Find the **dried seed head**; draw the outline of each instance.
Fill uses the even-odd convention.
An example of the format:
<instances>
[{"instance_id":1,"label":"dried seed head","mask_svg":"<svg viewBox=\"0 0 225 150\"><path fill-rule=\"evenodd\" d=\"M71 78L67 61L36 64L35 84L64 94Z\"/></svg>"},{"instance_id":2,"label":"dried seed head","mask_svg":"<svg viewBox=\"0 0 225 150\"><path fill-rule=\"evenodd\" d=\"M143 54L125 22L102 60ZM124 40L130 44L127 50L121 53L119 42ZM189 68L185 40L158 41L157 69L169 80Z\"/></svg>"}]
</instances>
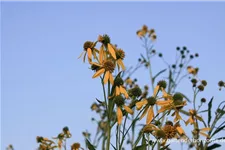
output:
<instances>
[{"instance_id":1,"label":"dried seed head","mask_svg":"<svg viewBox=\"0 0 225 150\"><path fill-rule=\"evenodd\" d=\"M203 86L206 86L207 85L207 81L206 80L202 80L201 82Z\"/></svg>"},{"instance_id":2,"label":"dried seed head","mask_svg":"<svg viewBox=\"0 0 225 150\"><path fill-rule=\"evenodd\" d=\"M167 86L167 84L165 80L162 80L160 81L156 84L165 89Z\"/></svg>"},{"instance_id":3,"label":"dried seed head","mask_svg":"<svg viewBox=\"0 0 225 150\"><path fill-rule=\"evenodd\" d=\"M94 46L94 43L90 41L86 41L83 46L84 50L88 50L86 49L91 48L91 50Z\"/></svg>"},{"instance_id":4,"label":"dried seed head","mask_svg":"<svg viewBox=\"0 0 225 150\"><path fill-rule=\"evenodd\" d=\"M167 139L171 139L174 138L177 132L176 133L176 128L173 126L169 125L165 125L163 128L163 130L165 133Z\"/></svg>"},{"instance_id":5,"label":"dried seed head","mask_svg":"<svg viewBox=\"0 0 225 150\"><path fill-rule=\"evenodd\" d=\"M199 91L204 91L204 86L203 85L199 85L198 87Z\"/></svg>"},{"instance_id":6,"label":"dried seed head","mask_svg":"<svg viewBox=\"0 0 225 150\"><path fill-rule=\"evenodd\" d=\"M201 100L202 103L205 103L206 101L205 97L204 99L203 97Z\"/></svg>"},{"instance_id":7,"label":"dried seed head","mask_svg":"<svg viewBox=\"0 0 225 150\"><path fill-rule=\"evenodd\" d=\"M111 74L113 72L115 68L115 64L110 60L105 60L103 63L103 68L105 68L105 70L110 72Z\"/></svg>"},{"instance_id":8,"label":"dried seed head","mask_svg":"<svg viewBox=\"0 0 225 150\"><path fill-rule=\"evenodd\" d=\"M181 102L183 99L183 95L180 93L175 93L173 96L173 100L176 101L180 100Z\"/></svg>"},{"instance_id":9,"label":"dried seed head","mask_svg":"<svg viewBox=\"0 0 225 150\"><path fill-rule=\"evenodd\" d=\"M80 148L80 144L78 143L74 143L71 147L72 150L76 150Z\"/></svg>"},{"instance_id":10,"label":"dried seed head","mask_svg":"<svg viewBox=\"0 0 225 150\"><path fill-rule=\"evenodd\" d=\"M125 52L121 49L117 50L116 51L116 58L118 59L122 59L122 61L125 57Z\"/></svg>"},{"instance_id":11,"label":"dried seed head","mask_svg":"<svg viewBox=\"0 0 225 150\"><path fill-rule=\"evenodd\" d=\"M195 84L197 83L197 80L193 78L191 81L194 85Z\"/></svg>"},{"instance_id":12,"label":"dried seed head","mask_svg":"<svg viewBox=\"0 0 225 150\"><path fill-rule=\"evenodd\" d=\"M120 106L124 105L124 103L125 99L120 95L114 97L114 102L118 105L116 106Z\"/></svg>"},{"instance_id":13,"label":"dried seed head","mask_svg":"<svg viewBox=\"0 0 225 150\"><path fill-rule=\"evenodd\" d=\"M134 97L132 96L137 97L141 96L142 92L142 90L138 87L140 86L135 86L135 87L129 90L128 93L130 97Z\"/></svg>"},{"instance_id":14,"label":"dried seed head","mask_svg":"<svg viewBox=\"0 0 225 150\"><path fill-rule=\"evenodd\" d=\"M67 133L69 130L69 129L67 126L63 128L63 131L66 135Z\"/></svg>"},{"instance_id":15,"label":"dried seed head","mask_svg":"<svg viewBox=\"0 0 225 150\"><path fill-rule=\"evenodd\" d=\"M154 97L150 97L148 98L147 98L149 106L150 105L154 105L156 102L156 98Z\"/></svg>"},{"instance_id":16,"label":"dried seed head","mask_svg":"<svg viewBox=\"0 0 225 150\"><path fill-rule=\"evenodd\" d=\"M115 78L114 82L115 86L119 86L124 84L124 82L122 78L118 76L118 77Z\"/></svg>"},{"instance_id":17,"label":"dried seed head","mask_svg":"<svg viewBox=\"0 0 225 150\"><path fill-rule=\"evenodd\" d=\"M36 139L37 143L41 143L44 139L42 136L37 136Z\"/></svg>"},{"instance_id":18,"label":"dried seed head","mask_svg":"<svg viewBox=\"0 0 225 150\"><path fill-rule=\"evenodd\" d=\"M218 82L219 87L221 87L225 85L225 84L222 80Z\"/></svg>"},{"instance_id":19,"label":"dried seed head","mask_svg":"<svg viewBox=\"0 0 225 150\"><path fill-rule=\"evenodd\" d=\"M173 126L173 122L171 121L166 121L167 122L164 124L169 125Z\"/></svg>"}]
</instances>

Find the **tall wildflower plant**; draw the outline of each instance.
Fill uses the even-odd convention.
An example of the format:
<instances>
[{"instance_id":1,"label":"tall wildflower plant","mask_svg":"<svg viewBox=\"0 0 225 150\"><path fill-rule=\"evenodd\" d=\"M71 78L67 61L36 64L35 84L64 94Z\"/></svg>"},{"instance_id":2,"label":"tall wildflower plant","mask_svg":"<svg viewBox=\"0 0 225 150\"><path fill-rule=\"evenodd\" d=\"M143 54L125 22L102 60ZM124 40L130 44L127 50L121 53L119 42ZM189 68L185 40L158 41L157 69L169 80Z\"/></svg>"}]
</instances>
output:
<instances>
[{"instance_id":1,"label":"tall wildflower plant","mask_svg":"<svg viewBox=\"0 0 225 150\"><path fill-rule=\"evenodd\" d=\"M162 54L154 49L154 41L158 40L154 29L149 29L145 24L141 29L136 32L142 43L144 54L141 55L134 67L126 68L123 61L126 57L125 51L112 42L108 35L99 35L96 41L86 41L83 45L83 51L79 57L85 62L89 64L90 68L93 72L92 79L98 78L102 87L104 100L98 99L91 105L91 110L98 114L100 118L92 118L92 122L96 122L97 127L95 135L92 137L88 130L82 133L86 142L83 146L78 142L70 145L70 150L80 150L84 149L95 150L99 149L106 150L120 150L124 149L141 150L159 149L158 150L170 149L170 139L185 141L189 148L194 148L198 150L209 150L221 147L220 143L215 143L216 140L223 140L225 137L219 137L218 133L224 132L225 126L224 116L225 112L225 101L220 101L214 111L212 106L215 99L199 98L198 94L203 92L207 85L207 81L198 77L199 68L189 64L194 59L200 56L198 53L192 54L187 47L176 47L176 56L173 64L168 63L164 58ZM72 135L68 127L64 127L58 135L51 140L41 136L37 136L37 141L39 144L38 150L68 149L66 142ZM150 82L143 86L137 84L137 78L133 78L134 73L143 67L148 70ZM186 93L181 93L181 90L177 91L177 88L184 78L190 80L190 87L193 91L193 95L186 95ZM154 73L152 59L157 56L165 63L166 69ZM218 82L219 90L223 90L225 84L223 80ZM12 144L7 149L13 149ZM163 75L163 81L159 78ZM203 119L203 115L208 117Z\"/></svg>"}]
</instances>

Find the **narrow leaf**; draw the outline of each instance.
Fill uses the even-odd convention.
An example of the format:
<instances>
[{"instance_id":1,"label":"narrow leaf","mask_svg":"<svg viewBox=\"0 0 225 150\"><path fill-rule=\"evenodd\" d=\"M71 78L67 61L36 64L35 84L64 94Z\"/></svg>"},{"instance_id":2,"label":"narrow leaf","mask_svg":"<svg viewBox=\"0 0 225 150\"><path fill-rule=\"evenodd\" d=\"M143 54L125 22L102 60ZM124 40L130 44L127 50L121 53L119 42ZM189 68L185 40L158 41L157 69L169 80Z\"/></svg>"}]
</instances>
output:
<instances>
[{"instance_id":1,"label":"narrow leaf","mask_svg":"<svg viewBox=\"0 0 225 150\"><path fill-rule=\"evenodd\" d=\"M86 144L89 150L95 150L95 147L90 143L88 139L86 139Z\"/></svg>"},{"instance_id":2,"label":"narrow leaf","mask_svg":"<svg viewBox=\"0 0 225 150\"><path fill-rule=\"evenodd\" d=\"M207 150L211 150L216 148L221 147L221 145L216 143L212 145L207 147Z\"/></svg>"},{"instance_id":3,"label":"narrow leaf","mask_svg":"<svg viewBox=\"0 0 225 150\"><path fill-rule=\"evenodd\" d=\"M164 69L160 71L152 78L153 84L155 80L160 74L161 74L167 70L168 69Z\"/></svg>"},{"instance_id":4,"label":"narrow leaf","mask_svg":"<svg viewBox=\"0 0 225 150\"><path fill-rule=\"evenodd\" d=\"M212 118L211 114L211 110L212 106L213 96L208 104L208 126L210 126L211 118Z\"/></svg>"}]
</instances>

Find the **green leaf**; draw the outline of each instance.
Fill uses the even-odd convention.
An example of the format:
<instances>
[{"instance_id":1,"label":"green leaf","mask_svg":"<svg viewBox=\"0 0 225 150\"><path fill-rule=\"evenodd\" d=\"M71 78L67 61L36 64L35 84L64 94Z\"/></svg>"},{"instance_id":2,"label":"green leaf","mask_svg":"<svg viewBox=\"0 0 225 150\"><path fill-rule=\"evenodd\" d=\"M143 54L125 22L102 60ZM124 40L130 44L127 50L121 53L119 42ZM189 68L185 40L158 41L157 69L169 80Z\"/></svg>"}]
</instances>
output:
<instances>
[{"instance_id":1,"label":"green leaf","mask_svg":"<svg viewBox=\"0 0 225 150\"><path fill-rule=\"evenodd\" d=\"M208 104L208 126L210 126L211 118L212 118L211 114L211 110L212 106L213 97L212 97Z\"/></svg>"},{"instance_id":2,"label":"green leaf","mask_svg":"<svg viewBox=\"0 0 225 150\"><path fill-rule=\"evenodd\" d=\"M139 132L139 134L134 144L135 145L137 145L142 137L143 133L144 132Z\"/></svg>"},{"instance_id":3,"label":"green leaf","mask_svg":"<svg viewBox=\"0 0 225 150\"><path fill-rule=\"evenodd\" d=\"M113 150L117 150L115 146L111 144L111 146L115 149Z\"/></svg>"},{"instance_id":4,"label":"green leaf","mask_svg":"<svg viewBox=\"0 0 225 150\"><path fill-rule=\"evenodd\" d=\"M212 145L207 147L207 150L211 150L216 148L221 147L221 145L216 143Z\"/></svg>"},{"instance_id":5,"label":"green leaf","mask_svg":"<svg viewBox=\"0 0 225 150\"><path fill-rule=\"evenodd\" d=\"M96 98L96 99L101 105L103 102Z\"/></svg>"},{"instance_id":6,"label":"green leaf","mask_svg":"<svg viewBox=\"0 0 225 150\"><path fill-rule=\"evenodd\" d=\"M208 112L208 108L207 110L203 110L197 113L201 113Z\"/></svg>"},{"instance_id":7,"label":"green leaf","mask_svg":"<svg viewBox=\"0 0 225 150\"><path fill-rule=\"evenodd\" d=\"M191 101L187 96L180 92L175 92L181 94L188 102L192 102Z\"/></svg>"},{"instance_id":8,"label":"green leaf","mask_svg":"<svg viewBox=\"0 0 225 150\"><path fill-rule=\"evenodd\" d=\"M146 145L141 145L136 147L132 150L146 150Z\"/></svg>"},{"instance_id":9,"label":"green leaf","mask_svg":"<svg viewBox=\"0 0 225 150\"><path fill-rule=\"evenodd\" d=\"M155 80L160 74L161 74L167 70L168 69L164 69L160 71L152 78L153 84Z\"/></svg>"},{"instance_id":10,"label":"green leaf","mask_svg":"<svg viewBox=\"0 0 225 150\"><path fill-rule=\"evenodd\" d=\"M216 129L214 133L213 133L211 137L213 136L225 128L225 125L221 127Z\"/></svg>"},{"instance_id":11,"label":"green leaf","mask_svg":"<svg viewBox=\"0 0 225 150\"><path fill-rule=\"evenodd\" d=\"M225 137L219 137L221 138L217 138L213 140L210 140L209 143L212 142L221 140L225 140Z\"/></svg>"},{"instance_id":12,"label":"green leaf","mask_svg":"<svg viewBox=\"0 0 225 150\"><path fill-rule=\"evenodd\" d=\"M160 150L164 150L168 149L168 148L170 144L167 145L162 148L160 148Z\"/></svg>"},{"instance_id":13,"label":"green leaf","mask_svg":"<svg viewBox=\"0 0 225 150\"><path fill-rule=\"evenodd\" d=\"M95 150L95 147L90 143L88 139L86 139L86 144L89 150Z\"/></svg>"},{"instance_id":14,"label":"green leaf","mask_svg":"<svg viewBox=\"0 0 225 150\"><path fill-rule=\"evenodd\" d=\"M147 147L146 142L145 135L143 133L142 140L142 145L145 145L145 149L146 149L146 145Z\"/></svg>"}]
</instances>

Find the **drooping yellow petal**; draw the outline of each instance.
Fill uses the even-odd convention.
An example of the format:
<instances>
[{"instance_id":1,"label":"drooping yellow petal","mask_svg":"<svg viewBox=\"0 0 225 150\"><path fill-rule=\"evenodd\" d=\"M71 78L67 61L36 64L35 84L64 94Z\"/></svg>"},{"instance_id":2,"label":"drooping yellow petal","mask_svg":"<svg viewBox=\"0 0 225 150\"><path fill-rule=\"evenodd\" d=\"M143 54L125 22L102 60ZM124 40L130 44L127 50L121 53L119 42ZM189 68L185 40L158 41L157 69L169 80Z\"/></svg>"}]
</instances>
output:
<instances>
[{"instance_id":1,"label":"drooping yellow petal","mask_svg":"<svg viewBox=\"0 0 225 150\"><path fill-rule=\"evenodd\" d=\"M100 67L101 67L101 65L95 62L92 62L89 64L94 65Z\"/></svg>"},{"instance_id":2,"label":"drooping yellow petal","mask_svg":"<svg viewBox=\"0 0 225 150\"><path fill-rule=\"evenodd\" d=\"M120 66L121 66L122 70L125 70L125 67L123 61L120 59L117 60L117 61Z\"/></svg>"},{"instance_id":3,"label":"drooping yellow petal","mask_svg":"<svg viewBox=\"0 0 225 150\"><path fill-rule=\"evenodd\" d=\"M109 52L114 59L116 59L116 56L115 51L111 45L111 44L108 43L108 48Z\"/></svg>"},{"instance_id":4,"label":"drooping yellow petal","mask_svg":"<svg viewBox=\"0 0 225 150\"><path fill-rule=\"evenodd\" d=\"M203 132L199 132L199 134L201 134L203 136L208 137L208 134L207 134Z\"/></svg>"},{"instance_id":5,"label":"drooping yellow petal","mask_svg":"<svg viewBox=\"0 0 225 150\"><path fill-rule=\"evenodd\" d=\"M175 128L177 129L177 130L180 135L181 135L185 134L184 130L179 126Z\"/></svg>"},{"instance_id":6,"label":"drooping yellow petal","mask_svg":"<svg viewBox=\"0 0 225 150\"><path fill-rule=\"evenodd\" d=\"M128 98L129 98L129 97L125 89L125 87L124 89L121 85L120 87L120 91L123 95L124 94L125 97Z\"/></svg>"},{"instance_id":7,"label":"drooping yellow petal","mask_svg":"<svg viewBox=\"0 0 225 150\"><path fill-rule=\"evenodd\" d=\"M157 85L154 90L153 96L155 97L159 90L159 85Z\"/></svg>"},{"instance_id":8,"label":"drooping yellow petal","mask_svg":"<svg viewBox=\"0 0 225 150\"><path fill-rule=\"evenodd\" d=\"M109 76L109 80L112 86L114 84L114 80L112 74L110 72Z\"/></svg>"},{"instance_id":9,"label":"drooping yellow petal","mask_svg":"<svg viewBox=\"0 0 225 150\"><path fill-rule=\"evenodd\" d=\"M151 123L152 120L154 116L154 111L152 106L150 106L147 116L146 123L147 124Z\"/></svg>"},{"instance_id":10,"label":"drooping yellow petal","mask_svg":"<svg viewBox=\"0 0 225 150\"><path fill-rule=\"evenodd\" d=\"M208 131L212 128L206 127L208 128L203 128L199 130L203 131Z\"/></svg>"},{"instance_id":11,"label":"drooping yellow petal","mask_svg":"<svg viewBox=\"0 0 225 150\"><path fill-rule=\"evenodd\" d=\"M104 78L104 84L106 84L108 82L109 78L109 76L110 72L108 71L106 71Z\"/></svg>"},{"instance_id":12,"label":"drooping yellow petal","mask_svg":"<svg viewBox=\"0 0 225 150\"><path fill-rule=\"evenodd\" d=\"M148 102L145 98L144 100L136 103L136 106L137 110L140 110L143 106L147 104Z\"/></svg>"},{"instance_id":13,"label":"drooping yellow petal","mask_svg":"<svg viewBox=\"0 0 225 150\"><path fill-rule=\"evenodd\" d=\"M104 57L104 53L103 44L100 48L99 55L99 62L102 64Z\"/></svg>"},{"instance_id":14,"label":"drooping yellow petal","mask_svg":"<svg viewBox=\"0 0 225 150\"><path fill-rule=\"evenodd\" d=\"M190 122L190 117L185 123L186 127Z\"/></svg>"},{"instance_id":15,"label":"drooping yellow petal","mask_svg":"<svg viewBox=\"0 0 225 150\"><path fill-rule=\"evenodd\" d=\"M127 112L131 114L132 116L134 112L133 111L131 108L125 105L123 106L126 111Z\"/></svg>"},{"instance_id":16,"label":"drooping yellow petal","mask_svg":"<svg viewBox=\"0 0 225 150\"><path fill-rule=\"evenodd\" d=\"M161 107L158 111L158 113L165 112L163 111L169 110L170 106L165 106Z\"/></svg>"},{"instance_id":17,"label":"drooping yellow petal","mask_svg":"<svg viewBox=\"0 0 225 150\"><path fill-rule=\"evenodd\" d=\"M120 90L118 86L116 86L115 89L116 96L120 95Z\"/></svg>"},{"instance_id":18,"label":"drooping yellow petal","mask_svg":"<svg viewBox=\"0 0 225 150\"><path fill-rule=\"evenodd\" d=\"M117 119L119 126L122 122L123 115L121 110L120 107L117 107Z\"/></svg>"},{"instance_id":19,"label":"drooping yellow petal","mask_svg":"<svg viewBox=\"0 0 225 150\"><path fill-rule=\"evenodd\" d=\"M178 111L175 111L175 117L174 122L178 122L177 121L182 119L181 116L180 116Z\"/></svg>"},{"instance_id":20,"label":"drooping yellow petal","mask_svg":"<svg viewBox=\"0 0 225 150\"><path fill-rule=\"evenodd\" d=\"M139 119L140 120L145 116L148 111L149 106L147 106L142 114Z\"/></svg>"},{"instance_id":21,"label":"drooping yellow petal","mask_svg":"<svg viewBox=\"0 0 225 150\"><path fill-rule=\"evenodd\" d=\"M105 69L103 68L99 70L93 75L92 79L93 78L95 78L99 76L105 72Z\"/></svg>"},{"instance_id":22,"label":"drooping yellow petal","mask_svg":"<svg viewBox=\"0 0 225 150\"><path fill-rule=\"evenodd\" d=\"M87 50L88 56L89 59L92 60L92 51L89 47Z\"/></svg>"},{"instance_id":23,"label":"drooping yellow petal","mask_svg":"<svg viewBox=\"0 0 225 150\"><path fill-rule=\"evenodd\" d=\"M163 100L158 100L157 102L156 100L156 104L160 106L161 106L169 105L174 102L171 100L165 100L167 101Z\"/></svg>"}]
</instances>

